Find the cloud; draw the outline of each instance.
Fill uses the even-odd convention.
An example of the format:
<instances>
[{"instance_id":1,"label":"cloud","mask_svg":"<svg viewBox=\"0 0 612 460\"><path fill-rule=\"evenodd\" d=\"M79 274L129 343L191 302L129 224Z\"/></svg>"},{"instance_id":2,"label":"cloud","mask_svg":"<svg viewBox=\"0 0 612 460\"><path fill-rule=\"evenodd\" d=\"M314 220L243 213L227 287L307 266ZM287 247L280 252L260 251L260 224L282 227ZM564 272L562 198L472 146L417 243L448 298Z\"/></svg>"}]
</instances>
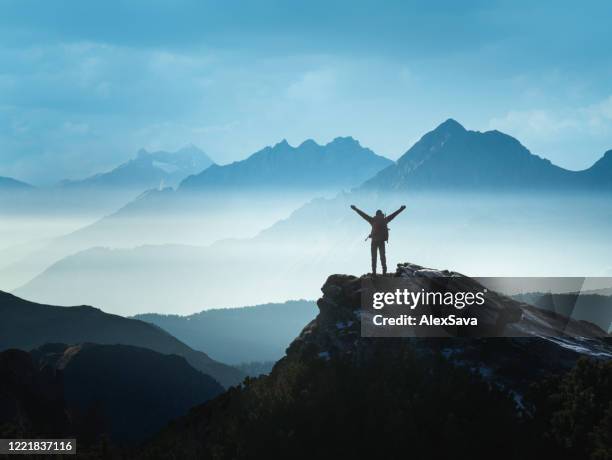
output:
<instances>
[{"instance_id":1,"label":"cloud","mask_svg":"<svg viewBox=\"0 0 612 460\"><path fill-rule=\"evenodd\" d=\"M201 146L220 162L235 160L284 137L297 144L308 137L324 142L338 135L353 135L382 154L397 157L426 131L451 116L475 128L490 127L509 131L535 150L568 165L582 165L593 159L584 152L598 152L610 140L609 62L607 48L609 6L605 1L586 8L569 3L562 8L545 8L529 2L437 2L356 0L279 2L274 0L235 3L204 0L109 0L104 2L5 0L0 18L0 173L39 183L92 174L127 160L140 146L173 150L191 142ZM562 103L555 100L569 80L583 82L588 91ZM524 92L540 74L554 71L564 77L529 93ZM518 75L525 76L513 85L506 83Z\"/></svg>"},{"instance_id":2,"label":"cloud","mask_svg":"<svg viewBox=\"0 0 612 460\"><path fill-rule=\"evenodd\" d=\"M329 69L319 69L321 70L309 71L299 76L297 80L291 83L287 89L286 94L288 98L307 102L315 104L323 102L333 96L336 88L336 77L333 71Z\"/></svg>"},{"instance_id":3,"label":"cloud","mask_svg":"<svg viewBox=\"0 0 612 460\"><path fill-rule=\"evenodd\" d=\"M539 149L544 149L544 145L560 148L570 145L572 150L559 158L562 164L573 169L580 169L588 167L605 151L612 148L612 94L602 99L584 106L557 109L557 110L543 108L522 110L512 110L501 116L490 119L488 125L490 129L497 129L511 134L527 144ZM590 151L580 145L584 145L589 141L596 146L594 150Z\"/></svg>"}]
</instances>

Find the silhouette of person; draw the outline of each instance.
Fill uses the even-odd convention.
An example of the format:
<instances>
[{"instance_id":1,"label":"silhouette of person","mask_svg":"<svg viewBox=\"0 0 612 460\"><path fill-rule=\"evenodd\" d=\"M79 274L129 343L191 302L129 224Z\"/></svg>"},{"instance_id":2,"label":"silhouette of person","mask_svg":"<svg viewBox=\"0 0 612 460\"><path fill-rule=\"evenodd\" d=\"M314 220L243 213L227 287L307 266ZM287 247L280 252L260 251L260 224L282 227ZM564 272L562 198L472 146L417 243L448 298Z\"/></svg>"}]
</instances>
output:
<instances>
[{"instance_id":1,"label":"silhouette of person","mask_svg":"<svg viewBox=\"0 0 612 460\"><path fill-rule=\"evenodd\" d=\"M386 217L381 210L377 210L374 217L370 216L359 209L354 204L350 207L371 225L371 234L367 237L371 239L371 251L372 273L374 275L376 274L377 256L377 251L380 255L383 275L387 273L386 257L385 248L385 243L388 241L389 231L387 224L392 220L406 208L404 204L397 210Z\"/></svg>"}]
</instances>

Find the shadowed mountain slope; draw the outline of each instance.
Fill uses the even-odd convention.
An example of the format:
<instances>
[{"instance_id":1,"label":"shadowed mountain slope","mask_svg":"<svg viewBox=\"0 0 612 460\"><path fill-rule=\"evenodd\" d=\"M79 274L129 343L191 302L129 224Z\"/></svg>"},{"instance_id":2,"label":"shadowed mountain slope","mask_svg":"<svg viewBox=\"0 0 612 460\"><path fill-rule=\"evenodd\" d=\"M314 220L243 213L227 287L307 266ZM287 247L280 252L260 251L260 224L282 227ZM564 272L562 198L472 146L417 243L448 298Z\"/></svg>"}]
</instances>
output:
<instances>
[{"instance_id":1,"label":"shadowed mountain slope","mask_svg":"<svg viewBox=\"0 0 612 460\"><path fill-rule=\"evenodd\" d=\"M322 287L323 295L318 301L319 316L306 326L268 376L247 380L244 386L233 389L194 410L162 431L142 451L141 458L162 458L170 448L180 458L252 458L253 451L277 458L399 458L408 451L417 458L449 458L459 452L471 458L529 459L552 455L556 458L586 458L584 453L608 448L605 434L597 435L608 423L605 406L612 372L612 349L608 338L573 339L557 328L556 316L498 295L475 311L481 327L511 334L514 338L479 339L466 337L434 338L362 338L360 330L364 316L360 308L361 286L370 276L331 275ZM393 276L403 278L412 290L434 285L442 278L448 290L482 289L476 281L451 271L437 271L410 264L401 264ZM574 436L575 444L569 449L553 435L566 433L566 428L550 423L556 415L565 414L585 429ZM584 406L585 412L572 410L573 399L587 388L596 403ZM570 320L567 330L602 333L595 326ZM569 373L566 381L546 380L548 375ZM557 340L540 335L553 330ZM560 398L551 401L549 391L558 392ZM332 437L334 442L323 443L319 440ZM594 360L587 363L579 360L586 357Z\"/></svg>"},{"instance_id":2,"label":"shadowed mountain slope","mask_svg":"<svg viewBox=\"0 0 612 460\"><path fill-rule=\"evenodd\" d=\"M610 151L589 169L582 171L569 171L554 165L550 161L533 154L514 138L498 131L477 132L467 130L455 120L449 119L424 136L392 165L365 183L363 188L381 191L393 191L462 190L471 192L488 191L516 191L521 192L566 191L612 191L612 157Z\"/></svg>"},{"instance_id":3,"label":"shadowed mountain slope","mask_svg":"<svg viewBox=\"0 0 612 460\"><path fill-rule=\"evenodd\" d=\"M256 188L261 190L279 188L284 190L291 189L337 190L358 185L392 163L392 161L376 154L369 149L363 147L352 137L338 137L328 144L320 145L310 139L293 148L285 140L271 147L267 147L253 154L246 159L222 166L216 165L184 180L179 190L229 190Z\"/></svg>"},{"instance_id":4,"label":"shadowed mountain slope","mask_svg":"<svg viewBox=\"0 0 612 460\"><path fill-rule=\"evenodd\" d=\"M86 342L101 344L117 344L130 345L149 349L164 354L174 354L184 357L191 366L205 374L209 375L226 387L240 383L243 377L241 372L232 367L213 360L203 352L193 350L182 342L161 329L145 322L105 313L98 309L89 306L67 307L60 307L33 303L0 291L0 350L15 348L29 350L48 343L59 343L76 344Z\"/></svg>"},{"instance_id":5,"label":"shadowed mountain slope","mask_svg":"<svg viewBox=\"0 0 612 460\"><path fill-rule=\"evenodd\" d=\"M77 438L79 454L94 453L96 444L134 444L153 434L174 418L186 414L190 408L222 393L223 389L215 380L191 367L182 356L161 354L144 348L121 345L99 345L90 343L69 346L62 344L47 344L29 352L13 349L0 352L0 435L4 438Z\"/></svg>"},{"instance_id":6,"label":"shadowed mountain slope","mask_svg":"<svg viewBox=\"0 0 612 460\"><path fill-rule=\"evenodd\" d=\"M130 442L141 441L153 434L174 418L186 414L191 407L204 402L222 393L224 389L213 378L196 370L182 356L161 354L144 348L123 345L102 345L86 343L74 345L47 344L30 352L40 368L48 367L61 375L66 406L72 414L72 418L80 420L82 424L92 424L88 429L97 435L108 434L115 442Z\"/></svg>"}]
</instances>

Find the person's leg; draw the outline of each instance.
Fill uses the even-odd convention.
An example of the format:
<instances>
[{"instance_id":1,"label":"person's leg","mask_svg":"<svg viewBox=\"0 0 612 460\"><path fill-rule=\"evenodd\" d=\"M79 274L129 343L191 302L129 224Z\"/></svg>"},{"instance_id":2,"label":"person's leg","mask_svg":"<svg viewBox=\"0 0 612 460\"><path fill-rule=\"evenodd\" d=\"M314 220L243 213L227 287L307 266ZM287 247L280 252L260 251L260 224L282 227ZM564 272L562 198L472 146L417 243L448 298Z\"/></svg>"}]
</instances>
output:
<instances>
[{"instance_id":1,"label":"person's leg","mask_svg":"<svg viewBox=\"0 0 612 460\"><path fill-rule=\"evenodd\" d=\"M376 274L377 256L377 244L373 239L371 242L371 258L372 270L372 274Z\"/></svg>"},{"instance_id":2,"label":"person's leg","mask_svg":"<svg viewBox=\"0 0 612 460\"><path fill-rule=\"evenodd\" d=\"M387 273L386 255L385 248L385 242L383 241L379 243L379 250L383 274Z\"/></svg>"}]
</instances>

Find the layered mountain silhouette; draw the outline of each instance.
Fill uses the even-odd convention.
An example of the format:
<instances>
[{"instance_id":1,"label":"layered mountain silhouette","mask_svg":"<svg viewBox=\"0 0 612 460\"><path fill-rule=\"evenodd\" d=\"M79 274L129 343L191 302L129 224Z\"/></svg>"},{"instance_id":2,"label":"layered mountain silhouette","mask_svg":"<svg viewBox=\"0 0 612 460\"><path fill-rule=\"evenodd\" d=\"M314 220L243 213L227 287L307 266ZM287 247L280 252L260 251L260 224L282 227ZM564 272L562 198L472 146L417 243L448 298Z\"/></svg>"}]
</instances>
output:
<instances>
[{"instance_id":1,"label":"layered mountain silhouette","mask_svg":"<svg viewBox=\"0 0 612 460\"><path fill-rule=\"evenodd\" d=\"M358 185L392 163L392 161L376 154L369 149L363 147L352 137L338 137L328 144L320 145L310 139L293 148L285 139L272 147L267 147L253 154L244 160L221 166L216 165L184 180L180 185L180 190L230 190L255 188L262 190L279 188L284 189L306 189L337 190Z\"/></svg>"},{"instance_id":2,"label":"layered mountain silhouette","mask_svg":"<svg viewBox=\"0 0 612 460\"><path fill-rule=\"evenodd\" d=\"M186 316L157 314L143 314L135 316L136 319L152 323L167 331L194 349L204 350L213 358L232 365L250 362L275 361L283 356L288 345L301 329L316 316L315 302L302 300L237 308L212 309Z\"/></svg>"},{"instance_id":3,"label":"layered mountain silhouette","mask_svg":"<svg viewBox=\"0 0 612 460\"><path fill-rule=\"evenodd\" d=\"M105 439L115 445L131 444L142 441L156 432L174 418L186 414L191 407L198 405L223 392L223 388L213 379L190 366L185 359L176 355L168 355L137 347L122 345L101 345L87 343L73 345L47 344L29 352L13 349L0 352L0 435L4 438L40 437L77 438L79 452L83 454Z\"/></svg>"},{"instance_id":4,"label":"layered mountain silhouette","mask_svg":"<svg viewBox=\"0 0 612 460\"><path fill-rule=\"evenodd\" d=\"M183 357L194 368L210 376L226 387L240 383L243 377L242 373L234 368L216 361L203 352L194 350L168 333L153 325L142 321L109 314L90 306L62 307L33 303L0 291L0 350L14 348L29 350L50 343L78 344L88 342L100 344L119 344L145 348L167 355L173 354Z\"/></svg>"},{"instance_id":5,"label":"layered mountain silhouette","mask_svg":"<svg viewBox=\"0 0 612 460\"><path fill-rule=\"evenodd\" d=\"M467 130L453 119L448 119L434 130L426 134L393 165L387 168L365 183L363 188L385 191L428 191L463 190L473 192L485 191L554 192L572 192L578 190L593 191L598 190L612 192L612 151L606 152L603 158L584 171L570 171L554 165L550 161L533 154L514 138L498 131L477 132Z\"/></svg>"},{"instance_id":6,"label":"layered mountain silhouette","mask_svg":"<svg viewBox=\"0 0 612 460\"><path fill-rule=\"evenodd\" d=\"M467 337L433 338L367 338L359 333L364 316L360 310L362 282L371 280L370 276L331 275L322 287L318 317L306 326L268 376L253 379L195 409L166 428L146 445L139 458L163 458L170 448L178 458L252 458L254 451L275 458L400 458L408 452L416 458L450 458L458 452L470 458L588 458L594 452L608 452L609 383L612 372L612 347L605 333L592 324L565 319L499 295L474 312L480 320L478 328L491 328L515 338L480 339ZM476 281L451 271L438 271L411 264L400 264L394 276L402 278L413 289L430 288L443 281L448 292L483 289ZM586 393L592 403L578 404ZM573 441L570 447L564 442L567 438Z\"/></svg>"},{"instance_id":7,"label":"layered mountain silhouette","mask_svg":"<svg viewBox=\"0 0 612 460\"><path fill-rule=\"evenodd\" d=\"M177 191L168 190L150 190L105 219L84 230L93 233L104 227L111 233L113 225L121 225L126 220L138 225L139 220L147 222L139 233L145 239L144 243L155 244L168 241L160 241L160 233L181 235L182 239L171 242L193 242L195 236L187 234L189 228L182 222L186 217L195 223L217 221L216 226L206 225L208 231L214 235L210 242L221 237L241 236L245 228L262 228L285 216L300 205L320 195L334 194L357 186L394 162L360 145L355 139L344 136L324 145L308 140L293 148L285 140L271 147L267 147L242 160L225 165L214 165L182 181ZM243 225L235 225L234 219L240 219ZM217 234L213 231L217 228L222 230Z\"/></svg>"},{"instance_id":8,"label":"layered mountain silhouette","mask_svg":"<svg viewBox=\"0 0 612 460\"><path fill-rule=\"evenodd\" d=\"M191 144L174 152L159 151L149 152L144 149L139 150L136 157L106 173L101 173L78 181L67 180L60 183L60 187L73 188L126 188L144 191L151 188L170 187L176 186L187 176L203 171L214 163L204 152Z\"/></svg>"},{"instance_id":9,"label":"layered mountain silhouette","mask_svg":"<svg viewBox=\"0 0 612 460\"><path fill-rule=\"evenodd\" d=\"M81 425L88 425L89 434L107 433L115 442L132 442L141 441L153 434L174 418L185 414L192 408L222 393L224 388L211 377L195 370L182 356L163 354L144 348L125 345L102 345L86 343L73 345L48 344L31 351L33 358L40 368L47 368L61 375L64 391L65 404L74 420L79 420Z\"/></svg>"},{"instance_id":10,"label":"layered mountain silhouette","mask_svg":"<svg viewBox=\"0 0 612 460\"><path fill-rule=\"evenodd\" d=\"M300 296L309 297L322 273L322 265L343 271L368 258L362 247L366 231L348 210L349 204L357 204L372 214L377 208L389 212L405 203L409 209L392 224L390 240L394 247L410 250L416 259L442 264L448 256L463 272L474 273L477 269L504 275L524 276L527 268L521 260L538 255L529 275L562 275L602 273L609 264L604 232L612 222L609 213L602 212L608 204L610 152L589 169L579 172L566 171L532 154L513 138L496 131L481 133L467 130L451 119L424 136L396 163L388 166L358 188L330 199L311 200L312 192L294 196L287 188L279 187L280 192L258 195L258 186L248 193L238 185L235 192L217 193L220 178L242 178L254 168L280 156L301 158L300 148L279 144L232 165L210 168L201 175L188 178L177 190L150 191L107 218L55 241L0 273L2 279L20 276L11 286L17 294L38 300L60 303L84 303L82 293L97 296L97 274L105 265L117 268L107 281L115 288L100 295L101 304L119 308L127 295L131 305L143 304L127 314L145 311L147 304L163 308L171 301L183 311L193 311L195 306L210 307L276 301L280 298L234 298L223 300L221 290L237 268L249 270L253 286L266 286L276 278L275 290L301 285ZM79 278L81 288L73 290L56 288ZM307 143L304 151L324 149ZM442 245L450 252L431 251ZM578 191L604 192L586 196ZM114 292L122 294L115 299L108 299ZM143 299L144 286L151 297ZM267 291L253 288L257 295ZM304 252L316 247L316 254ZM591 250L599 244L604 250ZM190 193L201 188L203 194Z\"/></svg>"},{"instance_id":11,"label":"layered mountain silhouette","mask_svg":"<svg viewBox=\"0 0 612 460\"><path fill-rule=\"evenodd\" d=\"M209 246L181 245L148 245L132 248L92 248L61 259L14 293L33 300L68 305L94 302L118 314L133 314L151 311L168 311L170 304L176 313L188 314L195 309L245 305L282 301L289 298L312 298L324 273L332 269L338 272L369 269L369 245L364 240L370 229L348 207L355 202L372 215L376 209L394 210L405 202L408 210L392 222L387 255L389 266L395 265L399 254L409 254L417 260L441 264L448 261L466 274L495 276L599 276L608 267L612 249L608 243L607 230L612 223L612 215L601 211L610 207L607 197L555 197L545 198L451 195L406 198L366 193L361 191L328 199L314 200L252 238L222 240ZM100 288L99 277L104 273L105 287Z\"/></svg>"},{"instance_id":12,"label":"layered mountain silhouette","mask_svg":"<svg viewBox=\"0 0 612 460\"><path fill-rule=\"evenodd\" d=\"M260 230L287 216L298 207L321 194L335 194L344 189L356 186L393 162L363 147L352 138L339 138L323 146L309 140L295 148L283 142L256 153L244 160L227 165L216 166L208 173L191 176L175 191L169 187L159 190L161 172L157 171L144 175L151 180L131 193L110 194L117 187L108 187L103 194L104 210L112 202L118 205L110 214L69 234L53 239L40 250L34 251L0 273L0 279L11 280L3 289L13 289L26 282L53 263L67 255L96 246L129 247L145 244L209 244L220 238L253 236ZM71 193L84 200L83 190L98 190L102 188L81 185L103 183L107 184L128 183L143 169L151 172L154 154L144 154L106 175L95 176L88 181L75 183L73 187L79 187L79 193ZM93 208L96 199L84 202ZM178 153L166 154L162 156L174 158ZM143 186L153 189L141 194ZM60 189L71 190L72 185Z\"/></svg>"}]
</instances>

